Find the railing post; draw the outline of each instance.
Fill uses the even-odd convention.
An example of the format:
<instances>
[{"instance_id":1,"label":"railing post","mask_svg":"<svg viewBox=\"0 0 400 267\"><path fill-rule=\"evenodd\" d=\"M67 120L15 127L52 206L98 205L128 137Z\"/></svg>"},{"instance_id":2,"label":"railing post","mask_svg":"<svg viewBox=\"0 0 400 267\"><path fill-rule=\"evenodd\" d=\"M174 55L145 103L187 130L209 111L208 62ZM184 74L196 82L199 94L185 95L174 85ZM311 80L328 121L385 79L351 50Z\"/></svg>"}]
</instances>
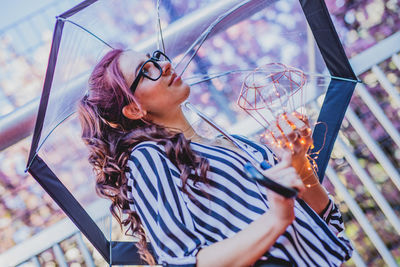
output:
<instances>
[{"instance_id":1,"label":"railing post","mask_svg":"<svg viewBox=\"0 0 400 267\"><path fill-rule=\"evenodd\" d=\"M326 170L326 174L330 182L334 185L336 194L340 196L345 202L356 219L364 231L370 239L389 267L398 267L397 263L384 243L375 230L371 225L367 218L359 206L354 199L350 194L347 189L336 174L332 167L328 166Z\"/></svg>"},{"instance_id":2,"label":"railing post","mask_svg":"<svg viewBox=\"0 0 400 267\"><path fill-rule=\"evenodd\" d=\"M354 250L352 255L352 259L354 263L356 266L357 267L367 267L364 261L361 257L359 253L358 254L357 250Z\"/></svg>"},{"instance_id":3,"label":"railing post","mask_svg":"<svg viewBox=\"0 0 400 267\"><path fill-rule=\"evenodd\" d=\"M399 55L395 53L395 54L392 55L392 60L398 69L400 70L400 59Z\"/></svg>"},{"instance_id":4,"label":"railing post","mask_svg":"<svg viewBox=\"0 0 400 267\"><path fill-rule=\"evenodd\" d=\"M368 91L363 84L358 84L355 91L361 98L371 111L380 123L385 130L391 137L398 147L400 148L400 135L396 128L393 125L379 105L371 95Z\"/></svg>"},{"instance_id":5,"label":"railing post","mask_svg":"<svg viewBox=\"0 0 400 267\"><path fill-rule=\"evenodd\" d=\"M371 136L360 120L351 108L349 106L345 115L347 119L369 149L377 160L382 166L385 171L389 176L389 177L400 191L400 176L397 170L376 142Z\"/></svg>"},{"instance_id":6,"label":"railing post","mask_svg":"<svg viewBox=\"0 0 400 267\"><path fill-rule=\"evenodd\" d=\"M41 267L40 261L39 260L37 256L35 256L31 258L32 263L36 266L34 267Z\"/></svg>"},{"instance_id":7,"label":"railing post","mask_svg":"<svg viewBox=\"0 0 400 267\"><path fill-rule=\"evenodd\" d=\"M91 254L88 248L84 242L82 236L81 232L80 232L75 235L75 236L78 246L85 260L85 263L87 267L95 267L95 266L92 255Z\"/></svg>"},{"instance_id":8,"label":"railing post","mask_svg":"<svg viewBox=\"0 0 400 267\"><path fill-rule=\"evenodd\" d=\"M64 253L59 244L60 243L57 243L52 246L56 258L56 260L60 267L68 267L68 265L64 256Z\"/></svg>"},{"instance_id":9,"label":"railing post","mask_svg":"<svg viewBox=\"0 0 400 267\"><path fill-rule=\"evenodd\" d=\"M339 137L336 142L338 149L342 151L346 159L362 183L367 188L371 195L383 212L388 220L392 225L396 231L400 234L400 220L381 193L374 182L368 174L364 169L359 163L357 159L351 152L347 146L343 141L341 137Z\"/></svg>"},{"instance_id":10,"label":"railing post","mask_svg":"<svg viewBox=\"0 0 400 267\"><path fill-rule=\"evenodd\" d=\"M378 80L381 85L386 91L389 95L395 105L399 108L400 108L400 96L397 90L396 89L390 82L387 78L385 74L379 66L375 65L371 67L371 69L373 73L377 76Z\"/></svg>"}]
</instances>

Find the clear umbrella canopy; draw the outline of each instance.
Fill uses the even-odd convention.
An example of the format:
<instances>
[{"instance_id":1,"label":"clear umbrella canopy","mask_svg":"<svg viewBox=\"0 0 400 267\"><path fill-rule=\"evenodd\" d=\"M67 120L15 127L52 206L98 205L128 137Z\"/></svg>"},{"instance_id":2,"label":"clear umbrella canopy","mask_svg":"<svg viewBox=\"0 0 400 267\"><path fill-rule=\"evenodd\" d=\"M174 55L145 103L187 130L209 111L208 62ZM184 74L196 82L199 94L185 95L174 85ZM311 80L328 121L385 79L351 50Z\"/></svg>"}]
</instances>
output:
<instances>
[{"instance_id":1,"label":"clear umbrella canopy","mask_svg":"<svg viewBox=\"0 0 400 267\"><path fill-rule=\"evenodd\" d=\"M151 1L116 0L86 1L58 17L42 98L28 165L29 167L38 152L41 157L84 207L96 201L94 190L94 177L86 160L87 152L80 138L80 129L74 114L78 102L87 92L87 80L94 66L106 52L113 48L120 47L151 53L157 49L165 51L184 80L191 85L191 94L188 100L219 124L237 134L252 134L263 128L236 104L245 79L254 68L266 66L272 63L281 63L299 69L305 73L306 80L291 109L302 107L310 100L327 90L330 80L326 65L316 45L300 3L294 0L268 1L255 0L251 1L230 0L222 1L171 0ZM208 128L193 114L188 111L188 118L201 130Z\"/></svg>"},{"instance_id":2,"label":"clear umbrella canopy","mask_svg":"<svg viewBox=\"0 0 400 267\"><path fill-rule=\"evenodd\" d=\"M217 4L209 5L209 1L160 1L157 13L157 2L145 1L109 1L96 2L65 20L57 61L54 71L46 114L37 152L50 133L63 121L75 111L77 103L87 90L86 83L91 70L97 61L112 47L122 47L151 53L157 48L164 49L176 65L178 73L184 70L183 79L192 86L190 101L224 126L228 127L248 118L246 114L240 111L236 103L244 79L248 71L266 64L278 62L298 68L309 74L322 73L326 67L307 28L307 23L300 5L298 1L222 1ZM308 98L326 89L330 78L319 78L316 86L316 77L311 75L304 90ZM161 24L162 36L158 33ZM237 12L244 9L248 12ZM205 39L200 48L199 44ZM186 58L182 58L186 51Z\"/></svg>"}]
</instances>

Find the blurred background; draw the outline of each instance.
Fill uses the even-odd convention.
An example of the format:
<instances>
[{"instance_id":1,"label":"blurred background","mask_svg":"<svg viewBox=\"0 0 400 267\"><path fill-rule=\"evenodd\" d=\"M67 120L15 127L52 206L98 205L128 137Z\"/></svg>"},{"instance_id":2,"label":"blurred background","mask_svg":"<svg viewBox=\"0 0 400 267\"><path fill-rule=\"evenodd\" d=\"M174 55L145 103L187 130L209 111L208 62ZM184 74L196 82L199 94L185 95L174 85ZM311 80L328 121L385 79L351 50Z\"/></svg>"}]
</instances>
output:
<instances>
[{"instance_id":1,"label":"blurred background","mask_svg":"<svg viewBox=\"0 0 400 267\"><path fill-rule=\"evenodd\" d=\"M400 111L399 93L400 87L400 18L399 14L400 0L370 0L364 1L326 0L331 17L353 68L364 84L358 85L343 123L324 183L340 205L346 228L346 232L358 252L345 266L390 266L390 257L400 265L400 238L398 220L400 213L399 175L400 153L399 147ZM24 172L31 141L31 132L0 148L0 254L25 245L30 248L38 241L43 245L43 250L32 256L28 262L20 262L21 266L107 266L103 259L75 229L59 208L34 179ZM56 15L81 2L74 0L43 0L37 1L19 0L5 2L0 12L0 131L4 131L17 115L33 106L35 115L42 88ZM66 184L89 209L94 209L94 185L85 160L86 155L80 152L81 143L75 138L55 138L52 142L57 144L57 150L50 144L44 152ZM196 96L203 105L228 93L219 88L220 84L216 82L212 85L218 90ZM291 9L278 6L274 18L280 21L281 28L290 27L291 20L280 17L290 15ZM208 51L218 51L229 34L207 46ZM228 62L232 60L229 53L218 53L217 62ZM75 121L69 121L64 129L72 131L79 128ZM98 220L103 220L104 229L110 226L110 216L104 216ZM33 128L35 120L33 116L21 126ZM113 238L123 239L114 222ZM51 233L65 231L65 236L52 238ZM137 18L131 25L136 25L147 18ZM371 182L378 193L371 189ZM207 111L217 113L215 108ZM242 49L255 49L250 47Z\"/></svg>"}]
</instances>

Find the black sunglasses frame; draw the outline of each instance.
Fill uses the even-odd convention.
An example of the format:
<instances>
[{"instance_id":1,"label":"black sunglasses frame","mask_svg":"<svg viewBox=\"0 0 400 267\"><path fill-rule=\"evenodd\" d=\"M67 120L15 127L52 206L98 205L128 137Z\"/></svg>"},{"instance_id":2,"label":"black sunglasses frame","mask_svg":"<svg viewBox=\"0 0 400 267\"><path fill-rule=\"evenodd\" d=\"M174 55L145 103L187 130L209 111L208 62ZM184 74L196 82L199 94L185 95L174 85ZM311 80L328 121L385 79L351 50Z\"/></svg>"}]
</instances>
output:
<instances>
[{"instance_id":1,"label":"black sunglasses frame","mask_svg":"<svg viewBox=\"0 0 400 267\"><path fill-rule=\"evenodd\" d=\"M161 66L156 62L160 62L160 58L161 54L167 61L171 63L171 61L168 56L163 53L163 52L159 50L155 50L157 51L154 51L152 57L143 63L139 70L137 75L135 79L130 87L132 94L134 94L140 81L142 77L145 77L153 81L155 81L159 79L162 75L163 71ZM149 61L153 63L155 67L157 67L160 72L160 74L157 78L153 78L149 76L145 73L143 72L143 68Z\"/></svg>"}]
</instances>

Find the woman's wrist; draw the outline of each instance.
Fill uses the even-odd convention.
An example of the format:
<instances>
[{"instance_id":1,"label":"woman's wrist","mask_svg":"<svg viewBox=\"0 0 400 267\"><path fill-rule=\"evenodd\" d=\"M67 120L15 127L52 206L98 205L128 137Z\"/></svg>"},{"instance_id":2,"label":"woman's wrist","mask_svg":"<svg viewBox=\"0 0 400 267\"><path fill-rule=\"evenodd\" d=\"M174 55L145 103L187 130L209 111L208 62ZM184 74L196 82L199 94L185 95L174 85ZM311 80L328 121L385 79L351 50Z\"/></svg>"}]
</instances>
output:
<instances>
[{"instance_id":1,"label":"woman's wrist","mask_svg":"<svg viewBox=\"0 0 400 267\"><path fill-rule=\"evenodd\" d=\"M306 155L305 155L301 157L296 157L292 158L292 165L298 172L300 175L300 172L304 172L307 168L311 168L312 167L311 164L308 159Z\"/></svg>"},{"instance_id":2,"label":"woman's wrist","mask_svg":"<svg viewBox=\"0 0 400 267\"><path fill-rule=\"evenodd\" d=\"M305 174L301 176L300 176L302 181L306 188L307 189L308 189L312 187L321 186L318 176L313 171L310 173Z\"/></svg>"},{"instance_id":3,"label":"woman's wrist","mask_svg":"<svg viewBox=\"0 0 400 267\"><path fill-rule=\"evenodd\" d=\"M301 198L308 203L313 210L317 213L319 214L326 206L329 201L326 191L322 185L321 184L317 175L316 175L313 170L312 172L307 175L309 176L303 175L301 178L306 188L306 189Z\"/></svg>"},{"instance_id":4,"label":"woman's wrist","mask_svg":"<svg viewBox=\"0 0 400 267\"><path fill-rule=\"evenodd\" d=\"M319 214L326 206L329 201L326 191L321 184L317 175L315 172L313 167L306 156L300 159L296 159L296 161L293 161L293 166L297 171L306 188L306 189L301 198L315 211Z\"/></svg>"},{"instance_id":5,"label":"woman's wrist","mask_svg":"<svg viewBox=\"0 0 400 267\"><path fill-rule=\"evenodd\" d=\"M293 166L296 170L304 184L307 187L315 186L319 184L319 180L315 172L313 167L306 156L303 157L294 161L293 162Z\"/></svg>"},{"instance_id":6,"label":"woman's wrist","mask_svg":"<svg viewBox=\"0 0 400 267\"><path fill-rule=\"evenodd\" d=\"M279 235L283 234L287 228L293 221L293 219L288 217L282 217L281 215L281 211L274 212L276 211L272 209L270 209L270 210L263 214L263 219L265 222L265 224L272 228L274 233L276 233Z\"/></svg>"}]
</instances>

